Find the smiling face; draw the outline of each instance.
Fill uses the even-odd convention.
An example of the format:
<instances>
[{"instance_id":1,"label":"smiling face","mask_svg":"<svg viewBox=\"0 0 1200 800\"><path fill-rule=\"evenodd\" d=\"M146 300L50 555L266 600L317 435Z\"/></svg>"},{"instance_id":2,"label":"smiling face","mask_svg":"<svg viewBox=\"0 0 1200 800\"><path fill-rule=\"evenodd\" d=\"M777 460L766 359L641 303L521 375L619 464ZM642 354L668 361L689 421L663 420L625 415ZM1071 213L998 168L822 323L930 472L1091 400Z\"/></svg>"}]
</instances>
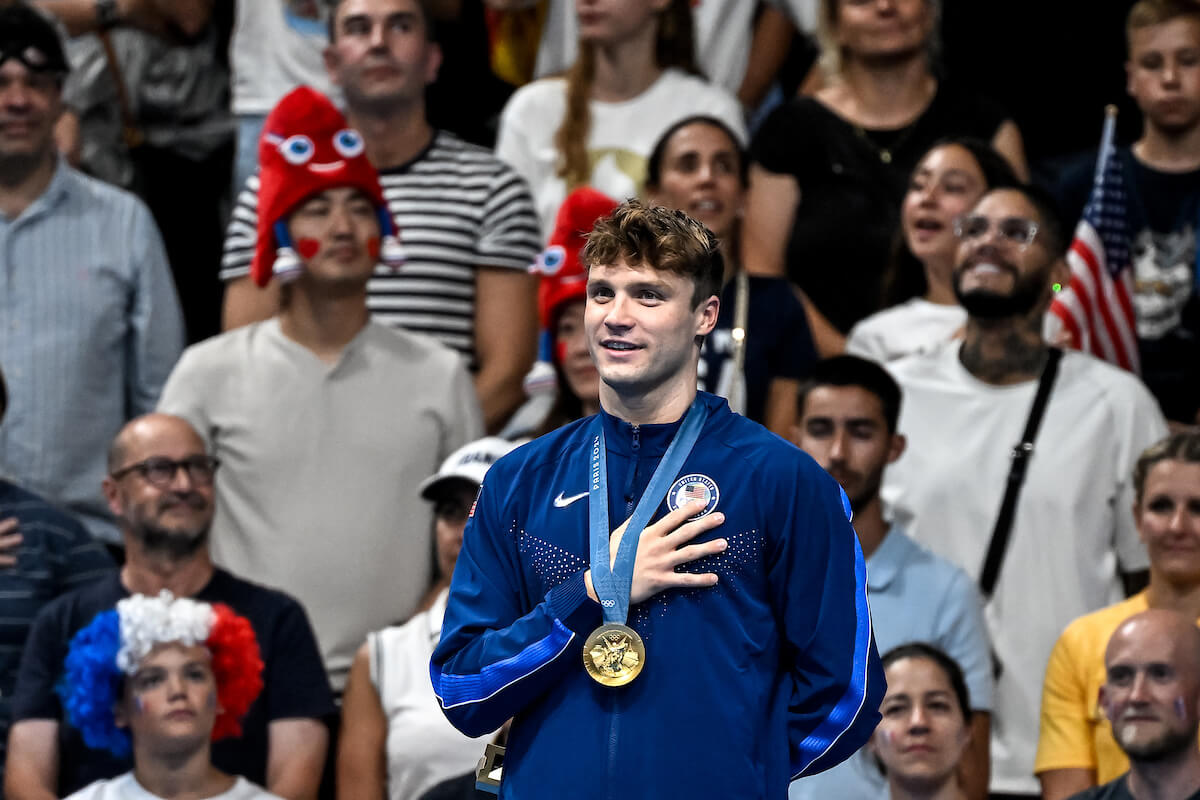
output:
<instances>
[{"instance_id":1,"label":"smiling face","mask_svg":"<svg viewBox=\"0 0 1200 800\"><path fill-rule=\"evenodd\" d=\"M423 101L425 88L435 81L441 61L441 50L429 35L424 14L417 0L343 0L337 7L333 27L335 36L325 53L326 66L334 82L344 90L348 106L353 110L395 112L397 105Z\"/></svg>"},{"instance_id":2,"label":"smiling face","mask_svg":"<svg viewBox=\"0 0 1200 800\"><path fill-rule=\"evenodd\" d=\"M54 155L53 130L62 110L59 78L52 73L32 71L16 58L9 58L0 65L0 167L11 162L41 161Z\"/></svg>"},{"instance_id":3,"label":"smiling face","mask_svg":"<svg viewBox=\"0 0 1200 800\"><path fill-rule=\"evenodd\" d=\"M1147 549L1154 577L1178 586L1200 584L1200 463L1167 459L1154 464L1146 474L1141 499L1134 507L1135 521L1141 538Z\"/></svg>"},{"instance_id":4,"label":"smiling face","mask_svg":"<svg viewBox=\"0 0 1200 800\"><path fill-rule=\"evenodd\" d=\"M742 210L744 190L741 180L741 156L737 144L721 129L705 122L694 122L675 131L665 145L658 185L649 190L651 202L683 211L701 222L724 241L729 237Z\"/></svg>"},{"instance_id":5,"label":"smiling face","mask_svg":"<svg viewBox=\"0 0 1200 800\"><path fill-rule=\"evenodd\" d=\"M912 791L926 794L955 781L957 767L970 739L967 722L948 678L940 666L928 658L913 657L896 660L886 668L887 691L880 709L882 719L872 737L870 746L886 768L888 779Z\"/></svg>"},{"instance_id":6,"label":"smiling face","mask_svg":"<svg viewBox=\"0 0 1200 800\"><path fill-rule=\"evenodd\" d=\"M890 60L908 57L925 49L932 33L934 18L930 0L836 0L834 25L836 40L844 52L854 57L869 61Z\"/></svg>"},{"instance_id":7,"label":"smiling face","mask_svg":"<svg viewBox=\"0 0 1200 800\"><path fill-rule=\"evenodd\" d=\"M162 755L191 753L209 743L218 710L216 683L208 650L201 645L187 646L181 643L157 645L140 663L136 672L126 679L123 697L115 712L116 725L129 729L137 751L147 750Z\"/></svg>"},{"instance_id":8,"label":"smiling face","mask_svg":"<svg viewBox=\"0 0 1200 800\"><path fill-rule=\"evenodd\" d=\"M693 305L694 281L672 272L653 269L647 265L631 266L621 257L609 265L594 265L589 269L584 323L588 347L601 379L600 396L602 400L610 391L623 396L649 396L657 393L686 392L689 384L694 392L699 351L696 337L706 335L715 327L719 300L714 296L702 299L698 305Z\"/></svg>"},{"instance_id":9,"label":"smiling face","mask_svg":"<svg viewBox=\"0 0 1200 800\"><path fill-rule=\"evenodd\" d=\"M1128 93L1135 99L1147 122L1168 133L1176 135L1194 129L1200 122L1200 21L1194 17L1179 17L1160 24L1134 29L1129 34L1129 59L1126 65Z\"/></svg>"},{"instance_id":10,"label":"smiling face","mask_svg":"<svg viewBox=\"0 0 1200 800\"><path fill-rule=\"evenodd\" d=\"M555 330L556 358L561 367L570 391L587 407L594 407L598 402L600 378L590 352L585 327L586 300L576 300L567 304L559 314Z\"/></svg>"},{"instance_id":11,"label":"smiling face","mask_svg":"<svg viewBox=\"0 0 1200 800\"><path fill-rule=\"evenodd\" d=\"M968 150L960 145L951 144L937 147L928 152L915 169L901 207L901 222L904 237L909 249L919 261L952 264L959 244L954 232L954 220L972 208L986 190L986 180L978 163Z\"/></svg>"},{"instance_id":12,"label":"smiling face","mask_svg":"<svg viewBox=\"0 0 1200 800\"><path fill-rule=\"evenodd\" d=\"M1051 299L1051 279L1066 283L1069 277L1062 261L1053 257L1046 245L1046 232L1036 230L1040 221L1036 208L1020 191L999 188L987 193L963 219L975 218L986 225L981 233L963 235L960 239L953 279L955 294L970 316L977 318L1018 318L1041 312ZM1013 238L1019 231L1035 231L1031 241L1023 242Z\"/></svg>"}]
</instances>

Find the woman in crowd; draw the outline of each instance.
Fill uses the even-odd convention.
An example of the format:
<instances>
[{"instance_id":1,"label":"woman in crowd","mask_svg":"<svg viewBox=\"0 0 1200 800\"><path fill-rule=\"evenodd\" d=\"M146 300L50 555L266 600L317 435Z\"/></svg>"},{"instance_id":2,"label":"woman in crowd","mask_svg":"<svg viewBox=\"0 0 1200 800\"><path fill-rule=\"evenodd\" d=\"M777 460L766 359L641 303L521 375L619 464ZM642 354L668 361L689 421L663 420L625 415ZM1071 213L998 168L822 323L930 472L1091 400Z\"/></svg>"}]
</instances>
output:
<instances>
[{"instance_id":1,"label":"woman in crowd","mask_svg":"<svg viewBox=\"0 0 1200 800\"><path fill-rule=\"evenodd\" d=\"M1019 130L998 107L939 78L935 73L939 0L891 0L877 3L860 0L820 0L819 32L826 83L814 97L796 98L773 112L755 138L743 249L746 267L756 273L787 276L804 291L809 320L822 356L840 352L852 324L880 308L881 282L907 180L920 157L938 140L948 136L969 136L989 140L1023 178L1026 172Z\"/></svg>"},{"instance_id":2,"label":"woman in crowd","mask_svg":"<svg viewBox=\"0 0 1200 800\"><path fill-rule=\"evenodd\" d=\"M891 264L883 283L885 309L858 322L851 330L846 345L846 352L884 362L927 350L959 334L966 322L966 313L955 297L952 276L959 243L954 227L957 218L968 211L987 190L1016 184L1017 180L1008 163L985 142L971 138L945 139L924 154L913 172L900 207L900 227L896 237Z\"/></svg>"},{"instance_id":3,"label":"woman in crowd","mask_svg":"<svg viewBox=\"0 0 1200 800\"><path fill-rule=\"evenodd\" d=\"M880 708L882 718L869 745L887 776L890 800L964 800L965 795L957 779L958 764L970 741L969 697L962 671L955 661L935 647L922 643L912 643L892 649L882 657L888 689Z\"/></svg>"},{"instance_id":4,"label":"woman in crowd","mask_svg":"<svg viewBox=\"0 0 1200 800\"><path fill-rule=\"evenodd\" d=\"M741 136L744 131L740 106L730 94L706 82L696 70L690 0L581 0L578 4L580 52L566 76L535 81L515 92L502 114L496 152L529 182L541 222L543 237L548 238L558 209L570 189L587 184L617 199L641 194L648 154L666 127L701 108L718 117Z\"/></svg>"},{"instance_id":5,"label":"woman in crowd","mask_svg":"<svg viewBox=\"0 0 1200 800\"><path fill-rule=\"evenodd\" d=\"M652 151L647 168L646 195L651 202L680 210L705 224L719 239L725 263L724 287L717 327L706 339L700 366L700 387L728 398L733 409L787 437L794 421L799 382L816 358L803 309L785 278L749 276L739 267L738 246L746 187L747 163L735 133L717 117L692 115L669 127Z\"/></svg>"},{"instance_id":6,"label":"woman in crowd","mask_svg":"<svg viewBox=\"0 0 1200 800\"><path fill-rule=\"evenodd\" d=\"M484 752L486 738L472 739L455 730L441 713L429 679L428 662L439 639L449 586L468 516L487 468L514 446L494 436L472 442L455 451L420 488L422 496L434 505L437 575L424 608L403 624L369 634L352 665L343 699L342 723L337 762L338 796L358 800L414 800L444 781L471 771Z\"/></svg>"},{"instance_id":7,"label":"woman in crowd","mask_svg":"<svg viewBox=\"0 0 1200 800\"><path fill-rule=\"evenodd\" d=\"M1041 783L1044 800L1064 800L1092 786L1108 783L1128 770L1130 762L1115 740L1109 720L1097 707L1098 688L1106 681L1104 653L1110 638L1126 619L1148 609L1172 609L1200 622L1200 479L1200 431L1179 431L1146 449L1138 459L1133 475L1135 525L1150 561L1148 588L1125 600L1074 620L1063 632L1050 655L1043 687L1039 735L1034 769Z\"/></svg>"},{"instance_id":8,"label":"woman in crowd","mask_svg":"<svg viewBox=\"0 0 1200 800\"><path fill-rule=\"evenodd\" d=\"M262 689L262 660L251 623L222 604L212 605L164 593L157 596L134 595L118 602L116 609L100 613L71 640L60 690L68 721L79 730L86 745L126 758L132 750L134 769L118 778L97 781L72 795L70 800L149 800L171 797L200 797L215 800L279 800L245 779L227 774L213 767L210 756L211 740L240 735L240 720Z\"/></svg>"}]
</instances>

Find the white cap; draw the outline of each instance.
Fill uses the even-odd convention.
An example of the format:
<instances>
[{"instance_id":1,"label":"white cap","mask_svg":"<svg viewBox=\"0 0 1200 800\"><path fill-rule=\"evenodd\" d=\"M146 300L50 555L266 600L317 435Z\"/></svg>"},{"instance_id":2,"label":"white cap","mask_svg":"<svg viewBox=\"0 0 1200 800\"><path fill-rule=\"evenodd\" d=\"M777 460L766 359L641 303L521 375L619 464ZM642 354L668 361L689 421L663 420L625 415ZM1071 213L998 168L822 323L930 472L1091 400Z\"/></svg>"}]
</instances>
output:
<instances>
[{"instance_id":1,"label":"white cap","mask_svg":"<svg viewBox=\"0 0 1200 800\"><path fill-rule=\"evenodd\" d=\"M437 473L421 483L419 490L422 497L428 500L433 500L434 489L445 481L455 479L467 481L477 486L481 484L489 467L497 460L516 447L513 443L498 437L485 437L466 444L455 451L443 462Z\"/></svg>"}]
</instances>

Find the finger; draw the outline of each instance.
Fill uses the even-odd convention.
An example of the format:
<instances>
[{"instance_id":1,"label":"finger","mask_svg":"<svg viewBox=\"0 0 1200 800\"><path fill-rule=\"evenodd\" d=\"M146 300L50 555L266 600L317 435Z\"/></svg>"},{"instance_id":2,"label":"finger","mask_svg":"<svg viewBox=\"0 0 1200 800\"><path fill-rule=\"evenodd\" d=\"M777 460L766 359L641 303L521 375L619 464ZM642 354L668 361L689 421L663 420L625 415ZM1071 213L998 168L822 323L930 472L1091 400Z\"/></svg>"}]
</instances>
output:
<instances>
[{"instance_id":1,"label":"finger","mask_svg":"<svg viewBox=\"0 0 1200 800\"><path fill-rule=\"evenodd\" d=\"M5 535L0 535L0 550L6 550L18 547L23 541L23 536L19 533L12 533Z\"/></svg>"},{"instance_id":2,"label":"finger","mask_svg":"<svg viewBox=\"0 0 1200 800\"><path fill-rule=\"evenodd\" d=\"M716 539L709 542L683 547L675 551L669 563L673 567L677 567L697 560L704 557L720 553L727 549L728 543L726 539Z\"/></svg>"},{"instance_id":3,"label":"finger","mask_svg":"<svg viewBox=\"0 0 1200 800\"><path fill-rule=\"evenodd\" d=\"M5 568L14 566L16 564L17 560L16 556L12 555L4 555L0 554L0 568Z\"/></svg>"},{"instance_id":4,"label":"finger","mask_svg":"<svg viewBox=\"0 0 1200 800\"><path fill-rule=\"evenodd\" d=\"M703 500L694 500L670 512L658 521L645 529L645 533L661 536L667 535L686 522L689 518L702 513L707 506L707 502Z\"/></svg>"},{"instance_id":5,"label":"finger","mask_svg":"<svg viewBox=\"0 0 1200 800\"><path fill-rule=\"evenodd\" d=\"M674 531L664 536L667 544L673 548L678 547L695 538L700 534L718 527L725 521L725 515L719 511L692 521L686 521Z\"/></svg>"},{"instance_id":6,"label":"finger","mask_svg":"<svg viewBox=\"0 0 1200 800\"><path fill-rule=\"evenodd\" d=\"M16 517L8 517L0 521L0 535L12 533L18 529L19 521Z\"/></svg>"},{"instance_id":7,"label":"finger","mask_svg":"<svg viewBox=\"0 0 1200 800\"><path fill-rule=\"evenodd\" d=\"M718 582L718 576L714 573L692 573L684 572L680 573L672 572L666 575L661 582L663 588L701 588L715 586Z\"/></svg>"}]
</instances>

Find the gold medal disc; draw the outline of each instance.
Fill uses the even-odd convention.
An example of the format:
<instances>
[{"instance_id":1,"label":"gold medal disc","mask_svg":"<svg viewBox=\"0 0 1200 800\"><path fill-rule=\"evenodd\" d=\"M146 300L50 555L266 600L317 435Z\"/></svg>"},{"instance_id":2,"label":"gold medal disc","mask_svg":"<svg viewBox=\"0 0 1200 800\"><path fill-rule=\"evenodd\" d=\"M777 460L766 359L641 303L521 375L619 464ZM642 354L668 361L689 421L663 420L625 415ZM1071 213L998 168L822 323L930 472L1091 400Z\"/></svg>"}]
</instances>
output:
<instances>
[{"instance_id":1,"label":"gold medal disc","mask_svg":"<svg viewBox=\"0 0 1200 800\"><path fill-rule=\"evenodd\" d=\"M616 687L629 683L643 670L646 657L646 649L640 636L632 628L619 624L606 624L593 631L586 641L582 654L585 667L589 675L597 682L605 686Z\"/></svg>"}]
</instances>

